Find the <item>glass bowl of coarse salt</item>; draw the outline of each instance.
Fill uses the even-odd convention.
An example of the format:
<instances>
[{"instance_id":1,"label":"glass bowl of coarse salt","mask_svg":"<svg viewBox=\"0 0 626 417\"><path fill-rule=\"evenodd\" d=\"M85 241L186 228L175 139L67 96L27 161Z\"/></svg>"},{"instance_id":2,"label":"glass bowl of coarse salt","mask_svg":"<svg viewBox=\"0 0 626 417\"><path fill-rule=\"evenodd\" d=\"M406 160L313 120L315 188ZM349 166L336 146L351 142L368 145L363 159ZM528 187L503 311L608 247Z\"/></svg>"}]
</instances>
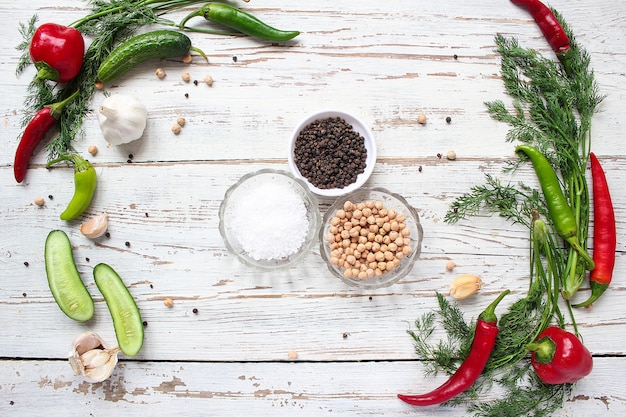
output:
<instances>
[{"instance_id":1,"label":"glass bowl of coarse salt","mask_svg":"<svg viewBox=\"0 0 626 417\"><path fill-rule=\"evenodd\" d=\"M376 142L373 133L365 122L355 115L337 110L323 110L309 115L294 128L291 135L288 152L288 162L292 173L307 184L310 190L317 195L325 197L335 197L347 194L358 189L364 185L372 174L377 156Z\"/></svg>"},{"instance_id":2,"label":"glass bowl of coarse salt","mask_svg":"<svg viewBox=\"0 0 626 417\"><path fill-rule=\"evenodd\" d=\"M320 225L321 218L316 197L312 194L304 182L285 171L269 169L264 169L245 175L227 190L219 210L219 230L228 250L235 255L245 264L265 269L274 269L287 266L302 258L309 250L316 239Z\"/></svg>"},{"instance_id":3,"label":"glass bowl of coarse salt","mask_svg":"<svg viewBox=\"0 0 626 417\"><path fill-rule=\"evenodd\" d=\"M421 251L423 232L417 211L401 196L382 188L363 188L337 199L330 207L324 216L319 234L320 252L331 273L349 285L369 289L384 287L394 284L407 275L412 269Z\"/></svg>"}]
</instances>

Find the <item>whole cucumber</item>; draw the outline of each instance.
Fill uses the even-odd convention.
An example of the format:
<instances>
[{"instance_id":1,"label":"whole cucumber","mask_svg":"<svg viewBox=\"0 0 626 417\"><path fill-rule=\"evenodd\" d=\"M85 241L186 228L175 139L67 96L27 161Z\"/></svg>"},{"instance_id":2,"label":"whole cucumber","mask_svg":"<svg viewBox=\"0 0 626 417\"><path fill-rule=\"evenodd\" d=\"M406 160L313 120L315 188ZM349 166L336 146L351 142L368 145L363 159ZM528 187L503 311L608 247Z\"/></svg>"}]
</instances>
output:
<instances>
[{"instance_id":1,"label":"whole cucumber","mask_svg":"<svg viewBox=\"0 0 626 417\"><path fill-rule=\"evenodd\" d=\"M109 82L117 79L137 65L151 59L156 59L171 58L183 56L193 50L199 51L204 56L202 52L192 47L190 38L184 34L176 31L168 30L157 30L135 36L123 42L113 49L100 65L97 75L98 79L102 82Z\"/></svg>"}]
</instances>

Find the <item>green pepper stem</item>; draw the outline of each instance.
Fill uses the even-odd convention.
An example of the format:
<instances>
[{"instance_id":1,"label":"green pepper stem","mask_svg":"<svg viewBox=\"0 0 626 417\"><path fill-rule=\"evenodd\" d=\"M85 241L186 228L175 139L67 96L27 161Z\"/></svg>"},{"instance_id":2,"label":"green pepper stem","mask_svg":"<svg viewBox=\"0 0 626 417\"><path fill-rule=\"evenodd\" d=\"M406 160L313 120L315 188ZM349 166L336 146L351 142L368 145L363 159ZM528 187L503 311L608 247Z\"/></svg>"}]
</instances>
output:
<instances>
[{"instance_id":1,"label":"green pepper stem","mask_svg":"<svg viewBox=\"0 0 626 417\"><path fill-rule=\"evenodd\" d=\"M179 24L178 26L181 30L184 28L187 21L194 17L200 16L204 16L206 12L207 14L208 12L208 5L206 5L202 7L193 12L192 12L185 17L183 19Z\"/></svg>"},{"instance_id":2,"label":"green pepper stem","mask_svg":"<svg viewBox=\"0 0 626 417\"><path fill-rule=\"evenodd\" d=\"M503 292L479 315L479 319L484 321L488 323L497 323L497 317L495 313L495 309L500 302L506 295L510 293L508 289Z\"/></svg>"},{"instance_id":3,"label":"green pepper stem","mask_svg":"<svg viewBox=\"0 0 626 417\"><path fill-rule=\"evenodd\" d=\"M73 163L74 167L74 172L80 172L84 171L88 169L92 166L90 162L84 159L76 154L64 154L57 158L50 161L46 165L46 169L53 165L60 162L69 162Z\"/></svg>"}]
</instances>

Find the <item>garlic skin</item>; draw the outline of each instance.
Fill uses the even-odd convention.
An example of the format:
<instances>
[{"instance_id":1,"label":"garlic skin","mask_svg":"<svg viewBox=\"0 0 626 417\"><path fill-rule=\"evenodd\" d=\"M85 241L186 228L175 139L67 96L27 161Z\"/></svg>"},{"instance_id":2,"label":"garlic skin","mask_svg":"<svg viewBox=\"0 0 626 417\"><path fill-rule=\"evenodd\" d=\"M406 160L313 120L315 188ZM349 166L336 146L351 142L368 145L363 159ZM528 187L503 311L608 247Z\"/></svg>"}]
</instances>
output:
<instances>
[{"instance_id":1,"label":"garlic skin","mask_svg":"<svg viewBox=\"0 0 626 417\"><path fill-rule=\"evenodd\" d=\"M146 126L148 113L146 106L134 96L122 94L117 94L106 97L103 101L97 112L97 116L100 128L106 141L113 145L118 145L128 143L140 138L142 136Z\"/></svg>"},{"instance_id":2,"label":"garlic skin","mask_svg":"<svg viewBox=\"0 0 626 417\"><path fill-rule=\"evenodd\" d=\"M468 274L464 274L459 276L454 280L450 283L450 295L457 300L461 300L467 298L476 293L482 286L482 281L479 276Z\"/></svg>"},{"instance_id":3,"label":"garlic skin","mask_svg":"<svg viewBox=\"0 0 626 417\"><path fill-rule=\"evenodd\" d=\"M110 348L98 334L91 332L85 332L76 337L72 343L72 350L69 355L69 361L74 373L78 376L84 376L87 381L92 382L101 382L108 378L112 373L117 363L118 359L119 347Z\"/></svg>"},{"instance_id":4,"label":"garlic skin","mask_svg":"<svg viewBox=\"0 0 626 417\"><path fill-rule=\"evenodd\" d=\"M80 224L80 232L85 236L91 239L95 239L105 234L107 230L108 226L108 215L106 212L92 217L84 223Z\"/></svg>"}]
</instances>

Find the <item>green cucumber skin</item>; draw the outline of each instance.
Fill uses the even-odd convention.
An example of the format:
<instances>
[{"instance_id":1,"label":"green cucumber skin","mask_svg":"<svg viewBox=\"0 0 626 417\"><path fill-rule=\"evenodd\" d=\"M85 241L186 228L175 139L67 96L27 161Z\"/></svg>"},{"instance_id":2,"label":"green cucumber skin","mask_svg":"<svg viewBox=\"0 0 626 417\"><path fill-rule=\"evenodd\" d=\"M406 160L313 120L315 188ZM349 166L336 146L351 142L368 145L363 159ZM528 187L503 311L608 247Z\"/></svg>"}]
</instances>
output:
<instances>
[{"instance_id":1,"label":"green cucumber skin","mask_svg":"<svg viewBox=\"0 0 626 417\"><path fill-rule=\"evenodd\" d=\"M53 296L60 309L71 319L82 322L90 320L94 314L94 301L84 284L76 267L73 256L71 244L66 233L60 230L52 230L46 240L44 253L45 267L48 283Z\"/></svg>"},{"instance_id":2,"label":"green cucumber skin","mask_svg":"<svg viewBox=\"0 0 626 417\"><path fill-rule=\"evenodd\" d=\"M140 312L132 296L118 274L107 264L99 263L93 270L94 279L98 288L102 294L112 317L117 340L120 348L123 353L128 356L134 356L139 353L143 344L144 336L144 332L143 323Z\"/></svg>"},{"instance_id":3,"label":"green cucumber skin","mask_svg":"<svg viewBox=\"0 0 626 417\"><path fill-rule=\"evenodd\" d=\"M191 39L182 33L170 30L158 30L138 35L125 41L116 47L104 60L99 67L97 75L99 81L104 82L108 82L116 80L137 65L151 59L156 59L173 58L183 56L189 52L191 48Z\"/></svg>"}]
</instances>

